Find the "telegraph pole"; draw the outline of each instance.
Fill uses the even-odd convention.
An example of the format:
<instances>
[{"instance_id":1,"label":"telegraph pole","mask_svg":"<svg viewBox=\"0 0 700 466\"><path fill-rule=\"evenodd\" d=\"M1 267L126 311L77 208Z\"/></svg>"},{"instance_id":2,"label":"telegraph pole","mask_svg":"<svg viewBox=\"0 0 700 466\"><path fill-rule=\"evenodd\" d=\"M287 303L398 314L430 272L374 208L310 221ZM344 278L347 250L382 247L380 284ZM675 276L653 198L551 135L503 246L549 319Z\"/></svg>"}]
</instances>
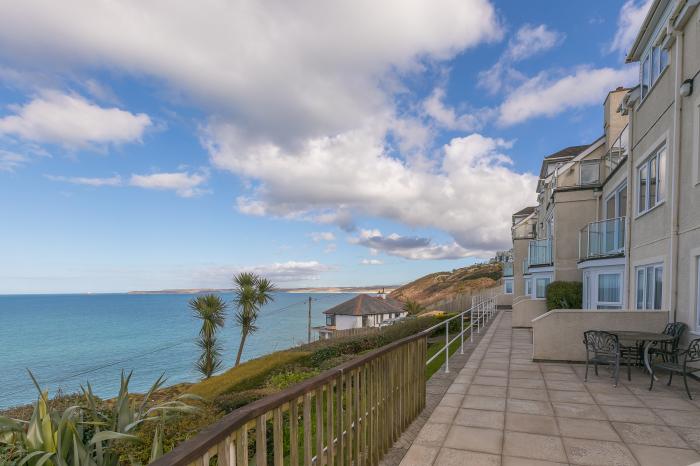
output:
<instances>
[{"instance_id":1,"label":"telegraph pole","mask_svg":"<svg viewBox=\"0 0 700 466\"><path fill-rule=\"evenodd\" d=\"M309 296L308 301L308 334L307 339L309 344L311 341L311 304L312 300L311 296Z\"/></svg>"}]
</instances>

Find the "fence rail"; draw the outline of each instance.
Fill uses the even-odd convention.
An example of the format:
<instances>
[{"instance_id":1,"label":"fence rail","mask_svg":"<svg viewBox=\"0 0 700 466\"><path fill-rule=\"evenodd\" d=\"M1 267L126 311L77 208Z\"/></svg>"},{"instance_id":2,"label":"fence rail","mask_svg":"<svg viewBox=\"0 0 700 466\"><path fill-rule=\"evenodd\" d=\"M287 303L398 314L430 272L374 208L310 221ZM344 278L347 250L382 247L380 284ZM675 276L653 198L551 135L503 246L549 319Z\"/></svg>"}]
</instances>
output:
<instances>
[{"instance_id":1,"label":"fence rail","mask_svg":"<svg viewBox=\"0 0 700 466\"><path fill-rule=\"evenodd\" d=\"M375 465L424 408L426 392L426 366L441 354L449 355L450 345L461 338L461 352L464 351L465 334L469 330L471 339L496 312L494 296L473 297L470 308L424 331L389 344L328 371L236 410L151 464L157 466L210 466L215 461L218 466L272 465L276 466ZM445 345L428 360L427 355L428 336L445 326ZM450 339L449 324L456 319L461 319L461 331ZM449 372L449 357L445 357L445 371ZM469 324L465 327L467 316Z\"/></svg>"}]
</instances>

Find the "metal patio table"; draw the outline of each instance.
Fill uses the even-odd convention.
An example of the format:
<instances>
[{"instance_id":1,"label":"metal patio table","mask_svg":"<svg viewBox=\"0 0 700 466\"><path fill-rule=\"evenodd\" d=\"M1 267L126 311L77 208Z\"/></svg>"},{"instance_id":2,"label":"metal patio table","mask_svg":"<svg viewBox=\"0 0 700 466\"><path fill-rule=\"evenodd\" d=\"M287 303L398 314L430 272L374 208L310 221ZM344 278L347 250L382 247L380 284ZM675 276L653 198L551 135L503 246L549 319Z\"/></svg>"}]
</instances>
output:
<instances>
[{"instance_id":1,"label":"metal patio table","mask_svg":"<svg viewBox=\"0 0 700 466\"><path fill-rule=\"evenodd\" d=\"M652 370L649 358L649 351L655 342L669 342L674 340L674 336L655 332L633 331L608 330L608 332L617 335L619 340L627 343L631 342L638 343L644 343L643 358L644 365L649 373L652 374ZM655 375L653 379L658 380Z\"/></svg>"}]
</instances>

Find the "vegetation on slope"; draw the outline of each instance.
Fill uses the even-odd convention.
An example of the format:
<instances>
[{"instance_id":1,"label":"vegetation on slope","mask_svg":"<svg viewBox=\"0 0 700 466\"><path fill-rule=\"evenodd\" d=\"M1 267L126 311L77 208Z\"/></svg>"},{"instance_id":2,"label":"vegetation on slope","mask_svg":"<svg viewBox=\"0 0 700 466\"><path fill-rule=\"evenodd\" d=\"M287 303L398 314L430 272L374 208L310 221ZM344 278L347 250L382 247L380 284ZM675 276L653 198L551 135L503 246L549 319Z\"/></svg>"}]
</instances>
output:
<instances>
[{"instance_id":1,"label":"vegetation on slope","mask_svg":"<svg viewBox=\"0 0 700 466\"><path fill-rule=\"evenodd\" d=\"M477 264L447 272L439 272L427 275L398 288L389 295L393 298L404 301L415 301L425 306L447 299L463 293L475 293L485 288L493 287L502 276L502 267L500 263Z\"/></svg>"}]
</instances>

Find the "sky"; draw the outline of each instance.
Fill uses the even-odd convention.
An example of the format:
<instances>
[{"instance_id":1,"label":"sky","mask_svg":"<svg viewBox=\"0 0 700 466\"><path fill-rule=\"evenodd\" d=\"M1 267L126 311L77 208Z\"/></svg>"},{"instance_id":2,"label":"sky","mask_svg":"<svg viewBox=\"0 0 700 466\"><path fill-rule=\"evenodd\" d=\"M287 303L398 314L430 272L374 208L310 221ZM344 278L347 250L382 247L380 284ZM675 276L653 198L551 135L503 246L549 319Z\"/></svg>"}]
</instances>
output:
<instances>
[{"instance_id":1,"label":"sky","mask_svg":"<svg viewBox=\"0 0 700 466\"><path fill-rule=\"evenodd\" d=\"M511 213L535 202L535 179L543 157L567 146L590 143L603 133L602 104L608 90L637 83L638 67L624 64L624 57L650 4L649 0L567 2L536 0L352 0L177 1L173 0L63 0L24 0L0 2L0 293L114 292L174 288L230 287L233 274L246 270L267 276L281 287L394 285L404 283L428 273L457 268L488 259L495 251L509 248Z\"/></svg>"}]
</instances>

